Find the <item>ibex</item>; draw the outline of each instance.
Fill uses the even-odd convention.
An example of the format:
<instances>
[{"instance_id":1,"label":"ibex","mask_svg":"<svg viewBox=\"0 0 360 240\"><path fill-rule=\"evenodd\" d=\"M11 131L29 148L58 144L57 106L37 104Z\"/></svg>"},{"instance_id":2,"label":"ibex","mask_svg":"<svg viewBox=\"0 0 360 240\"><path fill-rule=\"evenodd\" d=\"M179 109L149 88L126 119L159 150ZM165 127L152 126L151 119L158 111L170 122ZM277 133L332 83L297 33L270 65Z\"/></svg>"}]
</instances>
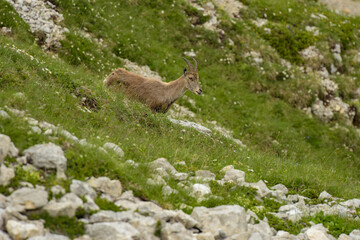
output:
<instances>
[{"instance_id":1,"label":"ibex","mask_svg":"<svg viewBox=\"0 0 360 240\"><path fill-rule=\"evenodd\" d=\"M157 112L166 113L174 102L178 99L188 90L189 90L199 95L202 93L202 89L200 85L197 69L197 62L193 57L194 64L194 68L186 58L183 58L188 66L188 72L186 67L182 76L175 80L168 83L155 79L147 78L127 71L127 70L120 68L112 72L109 76L105 78L104 83L107 86L119 86L121 91L123 91L126 96L132 99L138 100L148 106L152 111Z\"/></svg>"}]
</instances>

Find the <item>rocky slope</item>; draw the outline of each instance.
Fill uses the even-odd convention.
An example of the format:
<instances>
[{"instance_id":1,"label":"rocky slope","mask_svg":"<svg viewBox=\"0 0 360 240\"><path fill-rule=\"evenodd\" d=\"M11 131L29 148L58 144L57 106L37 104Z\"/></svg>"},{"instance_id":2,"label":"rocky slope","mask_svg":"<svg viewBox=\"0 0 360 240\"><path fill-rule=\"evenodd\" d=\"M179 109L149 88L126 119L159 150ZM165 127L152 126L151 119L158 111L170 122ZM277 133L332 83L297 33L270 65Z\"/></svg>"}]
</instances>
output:
<instances>
[{"instance_id":1,"label":"rocky slope","mask_svg":"<svg viewBox=\"0 0 360 240\"><path fill-rule=\"evenodd\" d=\"M22 149L16 147L9 136L0 134L0 184L1 188L0 203L0 239L170 239L229 239L294 239L323 239L360 240L359 226L352 226L347 235L340 225L340 234L336 239L323 224L303 220L307 218L316 219L320 214L338 217L344 221L359 223L360 198L346 199L331 196L326 190L314 199L288 192L288 188L280 182L270 187L265 179L254 182L245 181L245 164L241 170L231 165L221 165L221 170L216 174L201 167L187 171L178 170L190 164L182 161L172 165L164 158L153 159L146 164L125 158L126 154L119 145L101 139L93 143L84 138L80 139L59 125L36 119L27 111L0 105L0 121L20 120L24 122L30 133L40 139L35 145ZM301 58L305 61L304 66L297 66L283 59L279 60L283 71L275 75L282 80L296 79L295 74L315 76L320 88L310 106L302 108L305 113L315 116L325 123L330 123L340 118L352 129L356 124L358 113L353 103L357 101L359 89L353 89L352 99L345 99L340 92L339 84L335 82L336 76L341 75L344 53L342 45L335 43L332 47L321 51L315 46L306 47L299 52ZM162 198L179 203L179 210L170 210L138 192L134 193L128 189L115 177L111 179L107 176L87 176L81 181L70 174L68 168L69 161L63 152L70 148L79 148L84 152L88 151L99 152L119 161L124 167L140 173L147 168L151 173L142 187L157 188ZM38 43L46 50L58 51L69 30L62 25L63 16L50 1L24 1L8 0L24 21L28 24ZM183 127L181 132L186 132L188 128L193 128L209 139L223 143L215 137L219 134L231 142L233 151L248 151L246 145L234 136L234 132L213 120L200 118L201 109L194 100L186 96L181 105L175 105L168 117L171 124ZM225 31L223 12L233 21L241 19L248 6L236 1L215 0L206 2L188 1L207 20L201 23L202 27L216 34L218 42L234 48L235 35L230 39ZM264 75L267 62L263 49L247 48L244 57ZM210 207L199 206L204 202L223 201L220 191L239 192L240 203ZM127 69L145 76L163 79L158 73L125 58L119 58ZM266 34L271 34L271 22L264 16L250 22ZM91 114L94 110L88 104L90 95L74 92L73 97L81 96L81 111ZM39 63L33 56L13 45L8 44L0 47L12 50ZM82 30L80 35L104 48L108 44ZM190 206L177 199L183 193L197 200L196 206ZM295 235L281 229L290 226L278 226L282 223L296 226L300 232ZM12 96L19 102L26 102L26 97L21 91ZM307 26L306 30L316 37L320 34L316 27ZM230 54L220 60L227 64L234 63L234 57ZM193 27L198 24L198 15L188 17ZM192 49L183 53L188 56L197 56L200 52ZM12 30L5 27L0 31L5 35L11 35ZM43 61L41 72L52 74ZM324 14L312 14L313 19L325 19ZM272 145L281 145L276 139L271 139ZM338 227L335 222L330 222L329 226ZM322 63L327 58L331 58L332 62ZM321 55L328 50L328 56ZM288 151L283 149L281 155ZM230 104L237 105L236 101Z\"/></svg>"},{"instance_id":2,"label":"rocky slope","mask_svg":"<svg viewBox=\"0 0 360 240\"><path fill-rule=\"evenodd\" d=\"M322 224L313 224L302 229L300 234L296 236L284 231L277 231L269 225L267 218L260 220L257 214L238 205L223 205L212 208L194 207L190 216L180 210L165 210L152 201L145 201L134 196L132 191L124 191L119 180L102 177L95 178L89 175L87 182L72 179L68 191L59 185L48 186L34 185L21 179L17 189L8 188L7 195L0 195L0 232L2 239L69 239L68 236L60 235L44 226L44 220L32 220L34 214L45 214L53 218L60 217L74 218L83 225L85 234L75 239L174 239L239 239L300 239L335 239ZM206 198L218 198L212 193L208 183L217 182L220 187L230 183L236 186L249 187L256 190L256 198L260 201L267 199L273 199L283 205L272 215L295 222L306 216L314 216L321 212L325 214L358 219L357 210L360 206L360 199L345 200L333 197L325 191L320 194L319 199L324 201L320 204L310 204L307 197L288 194L288 190L283 184L277 184L269 189L264 181L253 183L246 182L244 172L235 168L231 165L224 167L221 171L224 175L222 179L216 180L216 175L208 170L197 170L193 178L186 173L177 171L165 158L160 158L148 164L153 173L152 177L148 179L147 184L161 186L163 198L169 197L178 191L170 187L167 182L173 180L190 195L195 196L199 202ZM46 174L56 171L56 179L66 179L67 160L60 146L50 143L38 144L27 149L17 149L8 136L0 134L0 160L1 164L0 185L6 187L15 177L15 169L20 168L26 171L42 171ZM92 147L104 152L113 151L122 159L124 151L114 143L106 143L102 146L90 145L84 139L80 140L66 130L46 122L40 122L19 110L8 108L0 110L1 118L23 117L35 132L49 136L63 136L70 141L79 143L85 147ZM118 207L118 211L103 210L94 202L98 197ZM357 240L360 236L360 230L353 230L349 235L341 234L338 239L348 239ZM128 167L140 167L135 161L127 160ZM9 163L9 157L17 160ZM86 213L81 215L77 214L80 210ZM188 208L184 203L182 208Z\"/></svg>"}]
</instances>

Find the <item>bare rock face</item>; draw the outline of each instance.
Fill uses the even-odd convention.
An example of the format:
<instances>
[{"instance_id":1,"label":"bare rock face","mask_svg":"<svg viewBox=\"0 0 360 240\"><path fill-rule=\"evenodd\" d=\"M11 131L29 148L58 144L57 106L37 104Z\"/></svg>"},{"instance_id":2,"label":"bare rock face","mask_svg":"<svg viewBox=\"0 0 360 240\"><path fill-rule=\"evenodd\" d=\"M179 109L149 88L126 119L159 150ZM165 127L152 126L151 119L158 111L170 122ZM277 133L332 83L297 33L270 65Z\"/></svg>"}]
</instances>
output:
<instances>
[{"instance_id":1,"label":"bare rock face","mask_svg":"<svg viewBox=\"0 0 360 240\"><path fill-rule=\"evenodd\" d=\"M15 191L10 195L9 200L10 201L14 204L16 204L23 205L27 210L31 210L40 208L44 206L48 203L48 193L44 190L39 188L35 189L26 187L22 188Z\"/></svg>"},{"instance_id":2,"label":"bare rock face","mask_svg":"<svg viewBox=\"0 0 360 240\"><path fill-rule=\"evenodd\" d=\"M31 237L36 236L43 235L44 231L44 227L42 222L38 221L34 221L28 222L21 221L9 220L6 225L6 229L10 236L15 240L20 240L27 239Z\"/></svg>"},{"instance_id":3,"label":"bare rock face","mask_svg":"<svg viewBox=\"0 0 360 240\"><path fill-rule=\"evenodd\" d=\"M58 178L66 178L65 173L67 165L67 159L65 158L63 150L58 146L52 143L46 144L38 144L29 148L24 151L24 153L30 160L34 166L38 168L51 169L56 169Z\"/></svg>"},{"instance_id":4,"label":"bare rock face","mask_svg":"<svg viewBox=\"0 0 360 240\"><path fill-rule=\"evenodd\" d=\"M226 237L240 233L247 232L247 226L245 209L243 207L236 205L224 205L213 208L195 207L191 215L202 227L202 232L210 232L215 236L219 234L219 231L222 231L226 233Z\"/></svg>"}]
</instances>

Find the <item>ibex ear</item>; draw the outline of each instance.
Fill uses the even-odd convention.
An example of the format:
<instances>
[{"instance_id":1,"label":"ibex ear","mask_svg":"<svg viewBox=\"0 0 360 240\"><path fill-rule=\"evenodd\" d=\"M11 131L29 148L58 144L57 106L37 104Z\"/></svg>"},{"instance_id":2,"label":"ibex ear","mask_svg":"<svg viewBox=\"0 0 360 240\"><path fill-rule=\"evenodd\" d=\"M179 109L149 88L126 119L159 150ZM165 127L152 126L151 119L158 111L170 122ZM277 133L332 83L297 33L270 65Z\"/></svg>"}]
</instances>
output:
<instances>
[{"instance_id":1,"label":"ibex ear","mask_svg":"<svg viewBox=\"0 0 360 240\"><path fill-rule=\"evenodd\" d=\"M184 76L186 76L187 70L188 69L184 68Z\"/></svg>"}]
</instances>

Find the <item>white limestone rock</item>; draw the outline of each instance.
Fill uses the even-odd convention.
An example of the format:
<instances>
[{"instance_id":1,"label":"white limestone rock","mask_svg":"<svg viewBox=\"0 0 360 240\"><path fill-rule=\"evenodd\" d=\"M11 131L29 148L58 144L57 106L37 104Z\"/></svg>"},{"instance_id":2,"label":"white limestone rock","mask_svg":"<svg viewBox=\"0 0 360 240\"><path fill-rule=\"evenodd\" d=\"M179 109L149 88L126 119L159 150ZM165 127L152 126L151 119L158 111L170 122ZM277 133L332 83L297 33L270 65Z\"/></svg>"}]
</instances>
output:
<instances>
[{"instance_id":1,"label":"white limestone rock","mask_svg":"<svg viewBox=\"0 0 360 240\"><path fill-rule=\"evenodd\" d=\"M204 180L204 181L208 181L215 180L216 176L215 174L210 171L206 170L199 170L195 172L195 176L200 178Z\"/></svg>"},{"instance_id":2,"label":"white limestone rock","mask_svg":"<svg viewBox=\"0 0 360 240\"><path fill-rule=\"evenodd\" d=\"M204 196L212 193L210 187L206 185L197 183L193 185L192 186L192 195L196 197L204 197Z\"/></svg>"},{"instance_id":3,"label":"white limestone rock","mask_svg":"<svg viewBox=\"0 0 360 240\"><path fill-rule=\"evenodd\" d=\"M73 193L68 193L58 200L51 200L44 208L45 211L49 213L49 215L54 217L59 216L65 216L70 217L70 218L75 216L76 211L78 208L83 206L83 202L78 196Z\"/></svg>"},{"instance_id":4,"label":"white limestone rock","mask_svg":"<svg viewBox=\"0 0 360 240\"><path fill-rule=\"evenodd\" d=\"M3 164L1 164L0 171L0 184L1 186L5 186L9 184L11 179L15 177L15 173L13 168L7 167Z\"/></svg>"},{"instance_id":5,"label":"white limestone rock","mask_svg":"<svg viewBox=\"0 0 360 240\"><path fill-rule=\"evenodd\" d=\"M191 217L201 224L203 232L211 232L215 236L219 234L219 231L224 231L228 237L229 236L239 233L247 232L247 226L245 209L243 207L236 205L222 205L224 206L213 207L215 208L195 207L193 210Z\"/></svg>"},{"instance_id":6,"label":"white limestone rock","mask_svg":"<svg viewBox=\"0 0 360 240\"><path fill-rule=\"evenodd\" d=\"M120 197L122 192L122 186L119 180L110 180L109 178L105 177L101 177L97 178L91 177L87 182L89 185L98 191L99 191L103 193L109 194L112 198L116 199Z\"/></svg>"},{"instance_id":7,"label":"white limestone rock","mask_svg":"<svg viewBox=\"0 0 360 240\"><path fill-rule=\"evenodd\" d=\"M257 193L260 198L266 197L267 196L271 194L270 190L268 188L264 182L263 180L259 180L258 182L254 183L250 183L250 186L256 189L257 189Z\"/></svg>"},{"instance_id":8,"label":"white limestone rock","mask_svg":"<svg viewBox=\"0 0 360 240\"><path fill-rule=\"evenodd\" d=\"M33 165L38 168L51 169L56 169L58 178L66 178L65 174L67 163L67 159L65 158L63 150L58 146L52 143L46 144L38 144L27 149L23 152L30 160Z\"/></svg>"},{"instance_id":9,"label":"white limestone rock","mask_svg":"<svg viewBox=\"0 0 360 240\"><path fill-rule=\"evenodd\" d=\"M130 224L125 222L104 222L100 223L88 224L85 227L85 231L87 235L88 235L94 240L115 240L113 239L121 240L125 240L140 239L140 232L136 229Z\"/></svg>"},{"instance_id":10,"label":"white limestone rock","mask_svg":"<svg viewBox=\"0 0 360 240\"><path fill-rule=\"evenodd\" d=\"M227 170L224 177L224 180L229 182L233 182L237 184L243 184L241 183L245 182L245 173L243 171L236 169L229 169L231 170Z\"/></svg>"},{"instance_id":11,"label":"white limestone rock","mask_svg":"<svg viewBox=\"0 0 360 240\"><path fill-rule=\"evenodd\" d=\"M360 230L356 229L357 230L353 230L349 235L353 240L360 240Z\"/></svg>"},{"instance_id":12,"label":"white limestone rock","mask_svg":"<svg viewBox=\"0 0 360 240\"><path fill-rule=\"evenodd\" d=\"M162 158L160 158L150 163L150 168L154 170L157 169L162 169L166 171L168 173L172 175L173 175L178 172L176 170L167 160L168 159Z\"/></svg>"},{"instance_id":13,"label":"white limestone rock","mask_svg":"<svg viewBox=\"0 0 360 240\"><path fill-rule=\"evenodd\" d=\"M9 235L4 232L0 230L0 240L11 240Z\"/></svg>"},{"instance_id":14,"label":"white limestone rock","mask_svg":"<svg viewBox=\"0 0 360 240\"><path fill-rule=\"evenodd\" d=\"M9 153L10 149L11 139L6 135L0 134L0 163L2 162Z\"/></svg>"},{"instance_id":15,"label":"white limestone rock","mask_svg":"<svg viewBox=\"0 0 360 240\"><path fill-rule=\"evenodd\" d=\"M15 239L16 240L20 240L27 239L31 237L43 235L44 231L44 227L42 222L38 221L33 221L25 222L23 221L9 220L6 225L6 229L11 238Z\"/></svg>"},{"instance_id":16,"label":"white limestone rock","mask_svg":"<svg viewBox=\"0 0 360 240\"><path fill-rule=\"evenodd\" d=\"M29 238L28 240L70 240L70 238L66 236L56 234L48 233L47 233L43 236L37 236Z\"/></svg>"},{"instance_id":17,"label":"white limestone rock","mask_svg":"<svg viewBox=\"0 0 360 240\"><path fill-rule=\"evenodd\" d=\"M72 180L72 184L70 186L70 191L80 197L86 196L87 195L91 197L93 199L95 199L97 195L95 191L88 183L77 180L73 179L75 180Z\"/></svg>"},{"instance_id":18,"label":"white limestone rock","mask_svg":"<svg viewBox=\"0 0 360 240\"><path fill-rule=\"evenodd\" d=\"M33 188L24 187L17 190L12 193L9 197L9 201L13 204L17 204L22 205L24 206L26 210L31 210L40 208L44 206L48 203L48 192L40 188L33 189Z\"/></svg>"},{"instance_id":19,"label":"white limestone rock","mask_svg":"<svg viewBox=\"0 0 360 240\"><path fill-rule=\"evenodd\" d=\"M124 157L124 151L117 145L113 143L108 142L106 143L105 143L103 147L108 150L110 150L117 154L120 158Z\"/></svg>"},{"instance_id":20,"label":"white limestone rock","mask_svg":"<svg viewBox=\"0 0 360 240\"><path fill-rule=\"evenodd\" d=\"M182 224L178 223L174 223L172 224L166 223L161 230L161 239L166 240L196 240L196 239L191 233L191 232L186 229L185 228Z\"/></svg>"}]
</instances>

